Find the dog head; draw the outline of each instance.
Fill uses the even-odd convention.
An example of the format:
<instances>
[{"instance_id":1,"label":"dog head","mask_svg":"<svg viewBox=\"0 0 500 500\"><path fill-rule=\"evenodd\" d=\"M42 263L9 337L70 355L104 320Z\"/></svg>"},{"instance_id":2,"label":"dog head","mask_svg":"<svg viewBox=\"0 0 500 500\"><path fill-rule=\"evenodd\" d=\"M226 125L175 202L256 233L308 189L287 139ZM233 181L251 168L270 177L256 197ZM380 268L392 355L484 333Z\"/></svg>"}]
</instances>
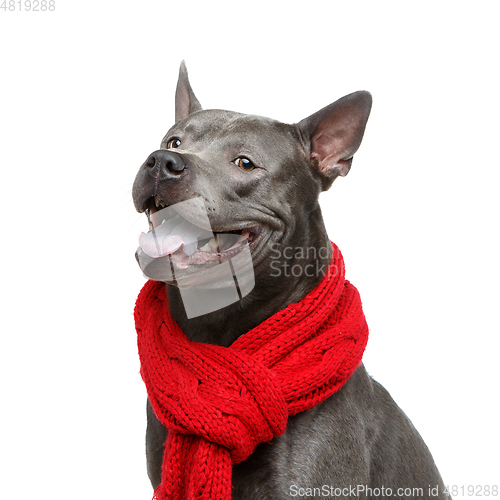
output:
<instances>
[{"instance_id":1,"label":"dog head","mask_svg":"<svg viewBox=\"0 0 500 500\"><path fill-rule=\"evenodd\" d=\"M270 257L274 249L288 247L317 247L328 244L318 204L318 193L329 188L336 178L349 172L354 154L360 145L371 108L371 95L366 91L354 92L295 124L286 124L272 119L222 110L203 110L189 83L186 67L182 62L175 98L175 122L161 142L160 149L152 153L140 168L133 186L133 200L137 211L147 213L152 228L157 228L163 217L155 216L165 208L195 199L203 201L184 208L182 217L199 228L199 232L212 231L215 239L198 237L196 242L172 238L163 250L174 270L185 276L190 276L209 265L235 255L246 243L251 253L256 279L264 280L271 274ZM275 270L285 263L286 258L282 256L273 263Z\"/></svg>"}]
</instances>

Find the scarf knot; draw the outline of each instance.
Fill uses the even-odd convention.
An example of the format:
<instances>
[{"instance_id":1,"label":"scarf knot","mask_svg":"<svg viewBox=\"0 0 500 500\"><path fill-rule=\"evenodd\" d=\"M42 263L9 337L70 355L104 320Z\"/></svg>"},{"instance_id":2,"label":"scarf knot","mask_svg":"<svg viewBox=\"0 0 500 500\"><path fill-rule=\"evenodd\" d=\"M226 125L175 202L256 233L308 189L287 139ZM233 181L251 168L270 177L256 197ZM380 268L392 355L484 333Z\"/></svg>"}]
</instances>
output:
<instances>
[{"instance_id":1,"label":"scarf knot","mask_svg":"<svg viewBox=\"0 0 500 500\"><path fill-rule=\"evenodd\" d=\"M163 353L163 371L171 375L162 381L162 390L157 402L168 419L167 428L185 435L198 435L211 442L227 448L234 463L244 460L251 454L258 443L268 441L284 432L288 416L288 409L275 375L258 361L244 352L206 344L191 342L178 329L169 337L170 349Z\"/></svg>"},{"instance_id":2,"label":"scarf knot","mask_svg":"<svg viewBox=\"0 0 500 500\"><path fill-rule=\"evenodd\" d=\"M359 365L367 341L368 331L358 292L344 277L344 267L340 250L333 244L333 257L328 272L318 285L299 302L290 305L241 337L228 347L192 342L184 334L169 313L165 285L160 282L147 281L136 302L135 316L142 376L147 388L150 402L157 417L168 429L162 472L162 481L155 493L157 499L205 499L230 500L232 465L246 459L259 443L267 442L285 432L288 416L311 408L326 399L340 388Z\"/></svg>"}]
</instances>

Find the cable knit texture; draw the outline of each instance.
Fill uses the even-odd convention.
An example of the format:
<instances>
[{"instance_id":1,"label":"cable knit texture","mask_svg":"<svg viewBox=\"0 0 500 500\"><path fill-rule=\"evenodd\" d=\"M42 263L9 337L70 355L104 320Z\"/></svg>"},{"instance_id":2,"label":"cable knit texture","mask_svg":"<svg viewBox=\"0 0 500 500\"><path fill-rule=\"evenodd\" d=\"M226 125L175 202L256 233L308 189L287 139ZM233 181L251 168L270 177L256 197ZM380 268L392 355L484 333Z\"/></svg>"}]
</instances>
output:
<instances>
[{"instance_id":1,"label":"cable knit texture","mask_svg":"<svg viewBox=\"0 0 500 500\"><path fill-rule=\"evenodd\" d=\"M259 443L268 442L285 432L288 416L307 410L320 403L340 389L359 365L368 339L368 331L358 291L344 277L344 265L341 253L333 243L333 256L329 269L320 283L298 303L291 304L239 338L229 348L190 341L169 314L165 283L148 280L136 301L135 317L142 374L155 415L168 430L162 469L162 482L155 492L156 499L189 500L230 500L232 465L246 459Z\"/></svg>"}]
</instances>

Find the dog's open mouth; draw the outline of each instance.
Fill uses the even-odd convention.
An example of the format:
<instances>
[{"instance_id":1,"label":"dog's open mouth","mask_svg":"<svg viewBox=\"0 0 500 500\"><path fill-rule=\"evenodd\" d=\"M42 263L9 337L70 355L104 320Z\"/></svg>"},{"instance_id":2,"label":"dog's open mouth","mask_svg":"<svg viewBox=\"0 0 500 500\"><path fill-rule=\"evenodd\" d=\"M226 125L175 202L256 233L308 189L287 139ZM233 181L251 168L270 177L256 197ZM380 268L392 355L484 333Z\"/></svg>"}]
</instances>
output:
<instances>
[{"instance_id":1,"label":"dog's open mouth","mask_svg":"<svg viewBox=\"0 0 500 500\"><path fill-rule=\"evenodd\" d=\"M248 245L253 245L257 240L261 232L260 226L254 225L237 229L220 230L209 230L208 218L203 220L191 217L181 210L176 210L175 206L169 207L156 195L145 202L145 212L148 218L150 231L140 235L139 244L143 252L148 256L155 259L168 256L173 267L181 270L193 265L207 265L221 263L237 254Z\"/></svg>"}]
</instances>

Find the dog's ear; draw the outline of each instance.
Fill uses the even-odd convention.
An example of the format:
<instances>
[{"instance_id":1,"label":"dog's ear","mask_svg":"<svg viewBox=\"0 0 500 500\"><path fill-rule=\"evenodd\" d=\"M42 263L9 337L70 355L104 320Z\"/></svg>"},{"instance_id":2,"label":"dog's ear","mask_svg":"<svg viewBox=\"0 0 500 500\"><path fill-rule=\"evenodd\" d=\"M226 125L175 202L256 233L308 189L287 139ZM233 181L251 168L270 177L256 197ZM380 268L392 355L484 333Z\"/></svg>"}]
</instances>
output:
<instances>
[{"instance_id":1,"label":"dog's ear","mask_svg":"<svg viewBox=\"0 0 500 500\"><path fill-rule=\"evenodd\" d=\"M315 113L297 124L307 152L310 158L323 177L323 189L327 190L338 176L345 176L349 172L354 154L360 146L371 108L372 101L371 94L366 91L358 91L344 97Z\"/></svg>"},{"instance_id":2,"label":"dog's ear","mask_svg":"<svg viewBox=\"0 0 500 500\"><path fill-rule=\"evenodd\" d=\"M201 105L194 93L189 82L187 69L184 61L182 61L180 66L179 75L176 91L175 100L175 119L176 123L187 117L189 114L202 109Z\"/></svg>"}]
</instances>

